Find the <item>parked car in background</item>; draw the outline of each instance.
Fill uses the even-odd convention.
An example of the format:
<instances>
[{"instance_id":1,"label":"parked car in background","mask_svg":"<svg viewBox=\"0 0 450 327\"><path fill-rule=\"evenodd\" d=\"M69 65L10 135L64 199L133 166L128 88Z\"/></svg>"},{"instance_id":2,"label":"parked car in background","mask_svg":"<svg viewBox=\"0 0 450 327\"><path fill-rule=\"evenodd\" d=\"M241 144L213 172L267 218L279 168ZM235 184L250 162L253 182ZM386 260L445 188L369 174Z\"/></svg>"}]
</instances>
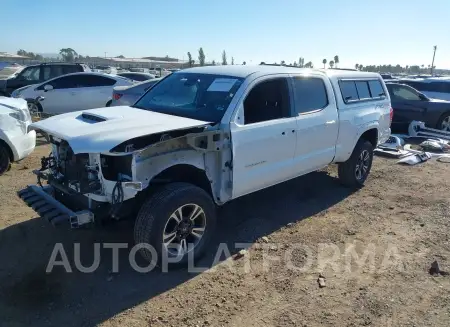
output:
<instances>
[{"instance_id":1,"label":"parked car in background","mask_svg":"<svg viewBox=\"0 0 450 327\"><path fill-rule=\"evenodd\" d=\"M450 101L450 77L431 77L429 78L405 79L401 79L399 82L410 86L422 93L431 98L447 100Z\"/></svg>"},{"instance_id":2,"label":"parked car in background","mask_svg":"<svg viewBox=\"0 0 450 327\"><path fill-rule=\"evenodd\" d=\"M90 68L86 64L53 62L54 63L46 63L28 66L12 77L5 80L0 80L0 92L8 96L15 90L30 85L37 84L62 75L79 72L91 72Z\"/></svg>"},{"instance_id":3,"label":"parked car in background","mask_svg":"<svg viewBox=\"0 0 450 327\"><path fill-rule=\"evenodd\" d=\"M123 72L121 73L117 73L118 76L121 76L139 82L148 80L156 78L155 77L155 75L147 73L135 72Z\"/></svg>"},{"instance_id":4,"label":"parked car in background","mask_svg":"<svg viewBox=\"0 0 450 327\"><path fill-rule=\"evenodd\" d=\"M397 83L387 83L386 85L390 95L392 107L394 111L393 120L393 128L404 131L412 121L423 121L426 126L439 129L445 131L450 131L450 101L430 98L408 85Z\"/></svg>"},{"instance_id":5,"label":"parked car in background","mask_svg":"<svg viewBox=\"0 0 450 327\"><path fill-rule=\"evenodd\" d=\"M130 86L120 86L114 87L113 91L112 100L111 106L121 106L126 105L131 106L148 90L159 81L162 79L160 78L157 78L149 80Z\"/></svg>"},{"instance_id":6,"label":"parked car in background","mask_svg":"<svg viewBox=\"0 0 450 327\"><path fill-rule=\"evenodd\" d=\"M150 70L148 68L136 67L132 67L128 69L130 72L134 72L149 73Z\"/></svg>"},{"instance_id":7,"label":"parked car in background","mask_svg":"<svg viewBox=\"0 0 450 327\"><path fill-rule=\"evenodd\" d=\"M168 70L164 68L157 67L155 68L151 68L149 71L149 73L153 74L158 77L164 77L172 73Z\"/></svg>"},{"instance_id":8,"label":"parked car in background","mask_svg":"<svg viewBox=\"0 0 450 327\"><path fill-rule=\"evenodd\" d=\"M34 113L39 112L47 114L57 114L86 109L109 106L111 102L112 91L114 86L126 86L133 85L132 81L126 78L120 76L89 72L90 73L77 73L61 76L50 80L40 84L28 86L17 90L13 92L12 96L16 98L19 97L27 100L30 112ZM39 96L45 97L41 102L37 103L32 100Z\"/></svg>"},{"instance_id":9,"label":"parked car in background","mask_svg":"<svg viewBox=\"0 0 450 327\"><path fill-rule=\"evenodd\" d=\"M16 99L0 96L0 176L9 169L11 162L17 161L22 159L29 155L34 150L36 141L36 131L28 131L28 127L31 123L31 117L25 100L21 99Z\"/></svg>"}]
</instances>

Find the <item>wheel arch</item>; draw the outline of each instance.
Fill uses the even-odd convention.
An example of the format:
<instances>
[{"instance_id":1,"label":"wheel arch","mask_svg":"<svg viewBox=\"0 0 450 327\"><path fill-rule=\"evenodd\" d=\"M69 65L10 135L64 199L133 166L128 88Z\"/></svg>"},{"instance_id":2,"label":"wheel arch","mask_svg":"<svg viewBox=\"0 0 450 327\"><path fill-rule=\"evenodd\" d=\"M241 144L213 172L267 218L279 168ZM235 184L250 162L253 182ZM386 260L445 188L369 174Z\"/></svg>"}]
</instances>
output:
<instances>
[{"instance_id":1,"label":"wheel arch","mask_svg":"<svg viewBox=\"0 0 450 327\"><path fill-rule=\"evenodd\" d=\"M214 199L211 185L212 181L208 177L205 170L191 164L187 163L179 163L164 169L152 177L147 188L146 187L145 191L150 191L160 185L177 182L182 182L191 184L199 187L204 190Z\"/></svg>"},{"instance_id":2,"label":"wheel arch","mask_svg":"<svg viewBox=\"0 0 450 327\"><path fill-rule=\"evenodd\" d=\"M11 148L7 142L0 138L0 145L3 146L7 149L9 156L11 162L14 162L15 161L14 154Z\"/></svg>"}]
</instances>

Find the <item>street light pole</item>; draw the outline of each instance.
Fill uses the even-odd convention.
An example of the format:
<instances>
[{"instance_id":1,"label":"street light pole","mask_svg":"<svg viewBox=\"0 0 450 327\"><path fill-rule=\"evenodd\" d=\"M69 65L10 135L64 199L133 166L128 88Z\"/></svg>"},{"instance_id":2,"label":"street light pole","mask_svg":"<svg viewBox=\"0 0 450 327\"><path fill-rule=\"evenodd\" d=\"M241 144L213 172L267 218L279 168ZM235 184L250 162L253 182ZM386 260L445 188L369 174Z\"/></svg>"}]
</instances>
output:
<instances>
[{"instance_id":1,"label":"street light pole","mask_svg":"<svg viewBox=\"0 0 450 327\"><path fill-rule=\"evenodd\" d=\"M437 46L434 46L433 48L434 50L432 62L431 69L431 75L433 76L434 67L435 55L437 48Z\"/></svg>"}]
</instances>

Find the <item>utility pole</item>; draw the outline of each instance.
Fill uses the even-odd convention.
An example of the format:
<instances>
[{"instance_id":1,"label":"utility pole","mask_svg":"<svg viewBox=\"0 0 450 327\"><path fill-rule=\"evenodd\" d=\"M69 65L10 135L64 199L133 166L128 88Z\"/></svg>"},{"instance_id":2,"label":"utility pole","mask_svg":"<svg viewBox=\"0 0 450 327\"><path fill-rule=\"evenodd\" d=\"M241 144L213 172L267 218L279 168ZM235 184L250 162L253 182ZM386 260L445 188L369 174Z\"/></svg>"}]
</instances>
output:
<instances>
[{"instance_id":1,"label":"utility pole","mask_svg":"<svg viewBox=\"0 0 450 327\"><path fill-rule=\"evenodd\" d=\"M434 46L433 48L434 50L432 62L431 69L431 75L433 76L434 67L435 55L437 48L437 46Z\"/></svg>"}]
</instances>

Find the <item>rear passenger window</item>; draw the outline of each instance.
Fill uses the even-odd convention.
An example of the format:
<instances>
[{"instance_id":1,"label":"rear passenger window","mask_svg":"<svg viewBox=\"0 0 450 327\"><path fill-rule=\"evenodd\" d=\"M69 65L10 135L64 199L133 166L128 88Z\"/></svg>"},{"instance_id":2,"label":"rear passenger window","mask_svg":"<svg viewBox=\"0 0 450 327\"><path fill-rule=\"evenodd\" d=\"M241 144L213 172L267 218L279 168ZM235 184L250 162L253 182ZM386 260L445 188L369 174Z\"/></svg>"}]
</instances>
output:
<instances>
[{"instance_id":1,"label":"rear passenger window","mask_svg":"<svg viewBox=\"0 0 450 327\"><path fill-rule=\"evenodd\" d=\"M340 84L340 88L343 96L344 102L354 101L359 100L358 94L355 83L354 81L341 81Z\"/></svg>"},{"instance_id":2,"label":"rear passenger window","mask_svg":"<svg viewBox=\"0 0 450 327\"><path fill-rule=\"evenodd\" d=\"M318 78L306 77L294 77L295 105L297 113L305 113L313 111L322 109L328 105L328 99L325 85L322 79Z\"/></svg>"},{"instance_id":3,"label":"rear passenger window","mask_svg":"<svg viewBox=\"0 0 450 327\"><path fill-rule=\"evenodd\" d=\"M370 99L371 97L371 95L369 91L368 83L365 81L357 81L355 82L358 94L360 100L366 99Z\"/></svg>"},{"instance_id":4,"label":"rear passenger window","mask_svg":"<svg viewBox=\"0 0 450 327\"><path fill-rule=\"evenodd\" d=\"M369 86L371 95L373 99L374 98L381 97L386 95L384 90L379 80L370 80L372 81L368 81Z\"/></svg>"}]
</instances>

